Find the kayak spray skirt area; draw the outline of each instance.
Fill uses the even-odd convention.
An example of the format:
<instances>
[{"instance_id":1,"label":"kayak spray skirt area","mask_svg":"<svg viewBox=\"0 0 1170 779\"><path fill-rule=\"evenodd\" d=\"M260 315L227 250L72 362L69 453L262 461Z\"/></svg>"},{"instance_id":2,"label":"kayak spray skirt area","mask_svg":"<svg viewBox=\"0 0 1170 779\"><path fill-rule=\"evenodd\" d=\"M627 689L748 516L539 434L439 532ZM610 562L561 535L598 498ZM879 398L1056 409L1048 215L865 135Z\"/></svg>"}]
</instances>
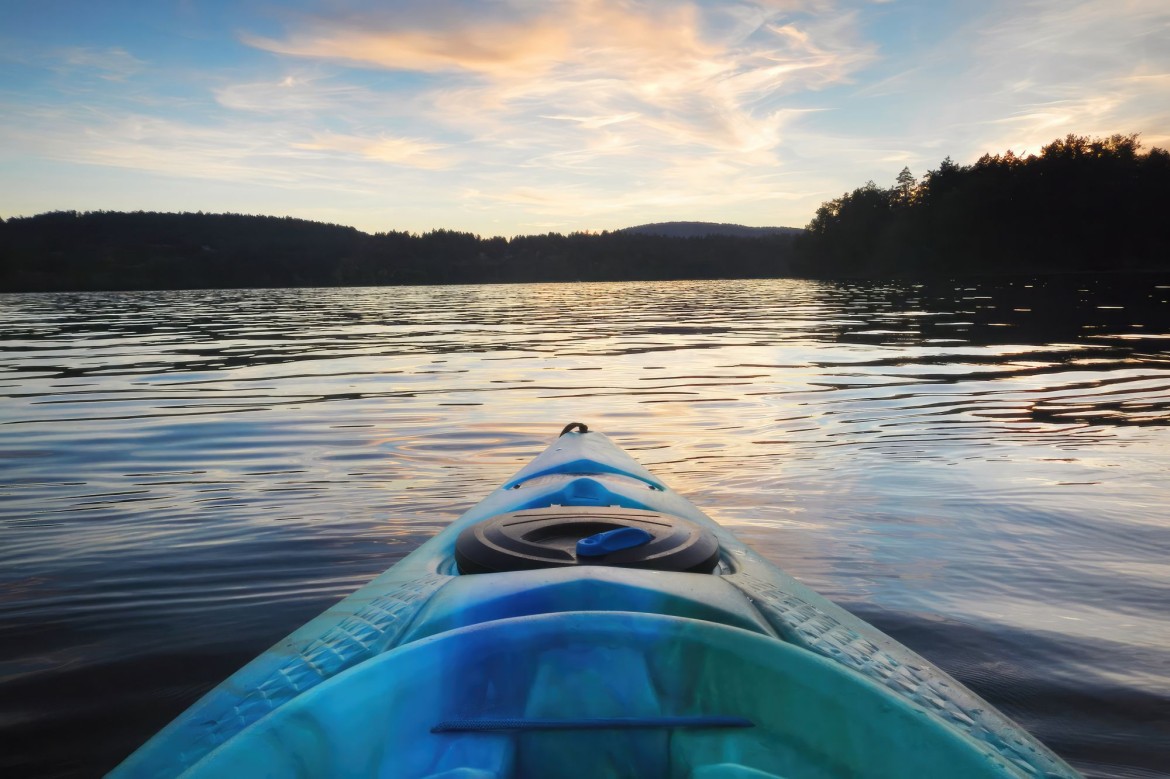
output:
<instances>
[{"instance_id":1,"label":"kayak spray skirt area","mask_svg":"<svg viewBox=\"0 0 1170 779\"><path fill-rule=\"evenodd\" d=\"M226 742L183 775L188 779L210 779L223 776L408 776L432 779L488 779L492 777L676 777L680 779L813 779L843 776L887 777L946 776L956 779L1017 776L989 748L958 735L912 705L892 698L879 686L823 658L745 630L688 618L619 612L566 612L504 619L450 631L404 645L322 683L251 726L245 737Z\"/></svg>"}]
</instances>

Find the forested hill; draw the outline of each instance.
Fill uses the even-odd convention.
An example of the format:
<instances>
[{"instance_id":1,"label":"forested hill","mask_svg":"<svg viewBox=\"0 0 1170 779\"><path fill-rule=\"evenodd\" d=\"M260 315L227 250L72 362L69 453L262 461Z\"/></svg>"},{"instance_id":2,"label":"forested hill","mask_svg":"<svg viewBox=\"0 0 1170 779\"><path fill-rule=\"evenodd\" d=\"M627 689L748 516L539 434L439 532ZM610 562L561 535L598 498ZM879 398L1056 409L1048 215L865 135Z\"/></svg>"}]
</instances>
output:
<instances>
[{"instance_id":1,"label":"forested hill","mask_svg":"<svg viewBox=\"0 0 1170 779\"><path fill-rule=\"evenodd\" d=\"M671 222L653 223L624 228L619 232L676 237L699 237L714 236L763 237L781 234L794 235L804 232L802 228L782 227L752 227L735 224L704 222L687 222Z\"/></svg>"},{"instance_id":2,"label":"forested hill","mask_svg":"<svg viewBox=\"0 0 1170 779\"><path fill-rule=\"evenodd\" d=\"M957 165L948 158L919 181L905 168L892 188L880 188L872 182L821 206L804 235L797 239L799 274L814 276L904 276L988 274L1010 272L1091 272L1125 270L1170 270L1170 152L1156 148L1144 154L1136 135L1092 139L1072 135L1044 146L1039 155L986 155L970 166Z\"/></svg>"},{"instance_id":3,"label":"forested hill","mask_svg":"<svg viewBox=\"0 0 1170 779\"><path fill-rule=\"evenodd\" d=\"M0 222L0 291L95 290L465 283L600 280L635 280L776 277L791 273L792 238L789 234L757 237L711 236L688 238L618 233L525 236L506 240L444 230L418 235L401 232L366 234L353 228L288 218L226 214L181 213L58 212Z\"/></svg>"}]
</instances>

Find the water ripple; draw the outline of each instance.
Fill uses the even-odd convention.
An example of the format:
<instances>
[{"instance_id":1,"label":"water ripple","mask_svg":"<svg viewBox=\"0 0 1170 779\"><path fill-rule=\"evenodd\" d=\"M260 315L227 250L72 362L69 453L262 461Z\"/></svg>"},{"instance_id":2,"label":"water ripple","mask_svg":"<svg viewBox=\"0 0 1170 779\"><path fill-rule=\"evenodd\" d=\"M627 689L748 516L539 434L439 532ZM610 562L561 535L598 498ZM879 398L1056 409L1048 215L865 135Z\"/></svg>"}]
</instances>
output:
<instances>
[{"instance_id":1,"label":"water ripple","mask_svg":"<svg viewBox=\"0 0 1170 779\"><path fill-rule=\"evenodd\" d=\"M406 554L518 469L568 420L581 419L610 434L659 475L790 572L909 643L1014 715L1093 777L1156 776L1166 760L1154 732L1170 697L1169 568L1165 478L1170 438L1170 286L1157 278L1066 278L919 284L764 281L16 295L0 296L0 697L0 725L20 748L0 756L0 773L78 777L111 766L193 698L283 635Z\"/></svg>"}]
</instances>

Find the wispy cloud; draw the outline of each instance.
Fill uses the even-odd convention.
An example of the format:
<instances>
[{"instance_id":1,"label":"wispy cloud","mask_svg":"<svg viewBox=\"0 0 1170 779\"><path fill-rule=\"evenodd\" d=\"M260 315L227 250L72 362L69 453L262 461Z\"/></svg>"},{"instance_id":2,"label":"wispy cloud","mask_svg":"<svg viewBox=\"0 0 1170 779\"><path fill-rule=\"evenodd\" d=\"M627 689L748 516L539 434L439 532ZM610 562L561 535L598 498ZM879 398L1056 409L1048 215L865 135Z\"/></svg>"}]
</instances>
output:
<instances>
[{"instance_id":1,"label":"wispy cloud","mask_svg":"<svg viewBox=\"0 0 1170 779\"><path fill-rule=\"evenodd\" d=\"M461 71L510 78L530 79L583 56L635 52L638 61L657 61L660 66L712 55L716 48L700 39L697 7L690 4L635 4L601 0L552 0L542 3L490 3L439 0L425 6L398 4L378 10L308 18L284 39L244 36L247 43L270 51L306 57L335 59L372 67L423 72Z\"/></svg>"},{"instance_id":2,"label":"wispy cloud","mask_svg":"<svg viewBox=\"0 0 1170 779\"><path fill-rule=\"evenodd\" d=\"M104 48L70 47L53 50L49 56L57 62L56 69L68 72L77 72L111 81L122 81L140 72L146 67L146 63L119 47Z\"/></svg>"},{"instance_id":3,"label":"wispy cloud","mask_svg":"<svg viewBox=\"0 0 1170 779\"><path fill-rule=\"evenodd\" d=\"M232 110L282 116L299 115L313 117L336 111L372 110L378 107L376 96L359 86L312 74L289 73L278 77L218 86L212 89L217 104Z\"/></svg>"},{"instance_id":4,"label":"wispy cloud","mask_svg":"<svg viewBox=\"0 0 1170 779\"><path fill-rule=\"evenodd\" d=\"M145 114L112 113L98 106L73 105L25 112L22 125L0 127L0 140L7 146L18 146L48 159L124 168L171 176L294 184L304 172L286 164L293 155L289 141L241 125L199 126L186 121L171 120Z\"/></svg>"},{"instance_id":5,"label":"wispy cloud","mask_svg":"<svg viewBox=\"0 0 1170 779\"><path fill-rule=\"evenodd\" d=\"M435 170L452 167L454 162L438 153L445 147L414 138L380 136L376 137L366 137L333 133L315 134L311 141L294 143L295 148L321 152L329 152L351 155L376 162Z\"/></svg>"},{"instance_id":6,"label":"wispy cloud","mask_svg":"<svg viewBox=\"0 0 1170 779\"><path fill-rule=\"evenodd\" d=\"M1170 7L1159 0L1136 0L1120 3L1097 0L996 0L930 21L906 15L895 3L884 7L885 19L901 19L901 36L885 37L877 65L858 75L858 87L826 104L827 112L810 116L803 129L821 129L816 152L819 173L855 170L849 189L868 178L887 184L903 164L920 174L948 155L961 162L971 162L984 153L1008 150L1035 153L1045 144L1068 133L1087 135L1140 132L1146 145L1170 146L1170 49L1163 44L1170 36ZM833 158L848 165L834 165Z\"/></svg>"},{"instance_id":7,"label":"wispy cloud","mask_svg":"<svg viewBox=\"0 0 1170 779\"><path fill-rule=\"evenodd\" d=\"M402 5L382 12L307 20L282 39L246 37L247 43L280 54L392 71L445 74L446 78L428 95L439 120L450 122L488 143L505 128L528 127L549 116L561 121L556 133L543 133L541 146L579 144L584 136L616 129L654 149L667 144L698 145L722 153L753 153L777 144L784 114L774 102L780 96L841 81L872 56L872 49L855 39L848 14L794 19L773 4L749 3L708 6L662 2L629 3L612 0L563 0L559 2L512 4L442 3L423 12Z\"/></svg>"},{"instance_id":8,"label":"wispy cloud","mask_svg":"<svg viewBox=\"0 0 1170 779\"><path fill-rule=\"evenodd\" d=\"M974 38L974 63L962 88L974 98L967 104L985 113L975 121L989 128L981 137L988 151L1007 149L1038 151L1042 145L1065 133L1106 134L1153 129L1146 142L1165 143L1170 125L1170 101L1165 80L1170 71L1170 6L1160 0L1129 0L1123 3L1090 0L1056 3L1049 0L1032 0L1013 5L1011 16L987 23Z\"/></svg>"}]
</instances>

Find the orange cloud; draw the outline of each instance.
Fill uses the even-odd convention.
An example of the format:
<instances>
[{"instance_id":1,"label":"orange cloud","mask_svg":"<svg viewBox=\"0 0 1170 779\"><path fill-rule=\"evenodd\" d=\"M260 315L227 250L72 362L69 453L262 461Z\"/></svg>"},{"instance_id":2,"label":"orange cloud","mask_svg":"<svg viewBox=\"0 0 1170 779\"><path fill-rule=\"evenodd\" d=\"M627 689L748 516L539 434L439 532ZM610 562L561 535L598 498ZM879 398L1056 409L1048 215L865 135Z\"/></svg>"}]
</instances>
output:
<instances>
[{"instance_id":1,"label":"orange cloud","mask_svg":"<svg viewBox=\"0 0 1170 779\"><path fill-rule=\"evenodd\" d=\"M568 44L568 36L564 31L547 24L521 27L495 24L486 24L468 28L455 27L444 30L367 30L322 24L323 30L296 35L285 41L263 38L245 38L245 42L258 48L286 55L337 60L367 66L399 70L430 72L461 70L489 73L506 73L520 68L547 67Z\"/></svg>"},{"instance_id":2,"label":"orange cloud","mask_svg":"<svg viewBox=\"0 0 1170 779\"><path fill-rule=\"evenodd\" d=\"M250 45L280 54L336 60L371 67L424 72L465 71L503 77L531 77L569 61L613 56L670 66L716 51L699 40L699 17L694 7L637 7L611 0L571 0L539 4L531 15L517 14L509 18L478 18L456 10L443 18L418 20L398 16L389 11L379 17L315 18L302 30L283 40L251 36L243 38Z\"/></svg>"},{"instance_id":3,"label":"orange cloud","mask_svg":"<svg viewBox=\"0 0 1170 779\"><path fill-rule=\"evenodd\" d=\"M312 141L295 143L292 147L300 149L356 155L372 161L426 169L438 169L450 167L451 161L435 153L444 147L440 145L413 138L378 136L373 138L332 133L323 133L314 136Z\"/></svg>"}]
</instances>

